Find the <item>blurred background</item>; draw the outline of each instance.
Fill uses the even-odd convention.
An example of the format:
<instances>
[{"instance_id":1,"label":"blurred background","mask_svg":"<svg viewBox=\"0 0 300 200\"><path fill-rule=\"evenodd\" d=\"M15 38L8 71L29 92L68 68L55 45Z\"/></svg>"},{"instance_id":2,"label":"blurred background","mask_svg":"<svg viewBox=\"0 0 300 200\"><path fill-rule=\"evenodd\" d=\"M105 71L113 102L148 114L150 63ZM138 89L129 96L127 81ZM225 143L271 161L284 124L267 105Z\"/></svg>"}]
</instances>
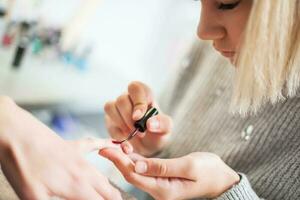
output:
<instances>
[{"instance_id":1,"label":"blurred background","mask_svg":"<svg viewBox=\"0 0 300 200\"><path fill-rule=\"evenodd\" d=\"M191 0L68 0L61 1L44 0L0 0L0 95L7 95L14 99L19 105L28 110L54 130L61 136L67 139L74 139L87 136L100 137L109 137L104 127L103 112L103 106L108 100L112 100L125 91L130 81L139 80L145 82L153 89L155 96L159 97L177 67L185 67L189 61L184 56L195 38L200 6L198 2ZM97 166L99 170L107 175L124 190L139 195L141 194L124 181L110 163L100 158L95 153L87 156L88 160Z\"/></svg>"}]
</instances>

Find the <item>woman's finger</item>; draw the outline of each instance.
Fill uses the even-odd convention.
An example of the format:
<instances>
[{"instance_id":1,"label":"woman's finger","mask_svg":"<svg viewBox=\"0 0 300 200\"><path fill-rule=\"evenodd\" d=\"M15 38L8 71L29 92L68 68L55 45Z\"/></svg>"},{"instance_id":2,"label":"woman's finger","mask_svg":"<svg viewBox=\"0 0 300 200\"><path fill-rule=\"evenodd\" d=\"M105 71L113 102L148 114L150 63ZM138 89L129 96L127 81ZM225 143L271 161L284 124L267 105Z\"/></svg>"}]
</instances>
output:
<instances>
[{"instance_id":1,"label":"woman's finger","mask_svg":"<svg viewBox=\"0 0 300 200\"><path fill-rule=\"evenodd\" d=\"M119 141L123 140L128 137L128 136L123 133L122 130L121 130L118 128L114 126L113 126L111 127L110 127L107 129L110 134L111 137L115 140Z\"/></svg>"},{"instance_id":2,"label":"woman's finger","mask_svg":"<svg viewBox=\"0 0 300 200\"><path fill-rule=\"evenodd\" d=\"M116 106L123 120L127 126L131 131L134 130L134 122L132 118L133 108L133 107L132 103L128 94L124 94L117 98L116 102Z\"/></svg>"},{"instance_id":3,"label":"woman's finger","mask_svg":"<svg viewBox=\"0 0 300 200\"><path fill-rule=\"evenodd\" d=\"M155 177L163 177L182 178L192 180L192 177L190 177L188 172L190 167L191 162L185 158L187 157L180 157L182 158L168 159L163 159L153 158L141 160L138 160L135 164L135 172L145 175Z\"/></svg>"},{"instance_id":4,"label":"woman's finger","mask_svg":"<svg viewBox=\"0 0 300 200\"><path fill-rule=\"evenodd\" d=\"M105 119L106 127L108 131L110 136L114 139L119 140L123 140L128 135L127 131L126 133L122 131L119 127L115 125L109 117L110 116L105 115Z\"/></svg>"},{"instance_id":5,"label":"woman's finger","mask_svg":"<svg viewBox=\"0 0 300 200\"><path fill-rule=\"evenodd\" d=\"M187 188L191 188L193 181L189 181L184 179L177 178L161 177L151 177L137 174L133 171L131 171L133 167L133 162L131 161L137 160L141 160L145 159L145 158L136 154L129 154L128 157L120 151L113 149L104 149L99 153L103 156L107 158L112 161L121 172L125 178L128 182L134 185L138 188L150 194L156 199L166 199L171 196L166 194L166 192L176 191L178 193L172 196L177 197L172 199L184 199L182 198L176 198L183 194L187 191Z\"/></svg>"},{"instance_id":6,"label":"woman's finger","mask_svg":"<svg viewBox=\"0 0 300 200\"><path fill-rule=\"evenodd\" d=\"M124 177L128 182L145 191L151 193L153 192L153 190L157 189L156 184L156 179L152 177L148 177L137 174L134 170L134 162L125 154L122 151L114 149L107 149L100 150L99 154L113 162L116 167L117 167Z\"/></svg>"},{"instance_id":7,"label":"woman's finger","mask_svg":"<svg viewBox=\"0 0 300 200\"><path fill-rule=\"evenodd\" d=\"M153 97L150 91L151 90L145 89L148 87L143 84L144 83L138 82L132 82L128 87L128 92L131 100L133 104L133 110L132 119L135 121L141 119L145 114L147 112L148 106L152 104L153 102Z\"/></svg>"},{"instance_id":8,"label":"woman's finger","mask_svg":"<svg viewBox=\"0 0 300 200\"><path fill-rule=\"evenodd\" d=\"M136 153L131 153L129 154L128 155L128 156L132 161L136 163L138 161L142 161L146 159L148 159Z\"/></svg>"},{"instance_id":9,"label":"woman's finger","mask_svg":"<svg viewBox=\"0 0 300 200\"><path fill-rule=\"evenodd\" d=\"M130 132L130 129L126 124L118 110L115 102L109 102L105 104L104 109L106 113L109 117L114 123L115 124L123 131L121 132Z\"/></svg>"},{"instance_id":10,"label":"woman's finger","mask_svg":"<svg viewBox=\"0 0 300 200\"><path fill-rule=\"evenodd\" d=\"M168 116L163 114L159 114L159 115L151 117L147 122L147 128L149 132L161 134L166 134L171 132L172 126L172 119Z\"/></svg>"}]
</instances>

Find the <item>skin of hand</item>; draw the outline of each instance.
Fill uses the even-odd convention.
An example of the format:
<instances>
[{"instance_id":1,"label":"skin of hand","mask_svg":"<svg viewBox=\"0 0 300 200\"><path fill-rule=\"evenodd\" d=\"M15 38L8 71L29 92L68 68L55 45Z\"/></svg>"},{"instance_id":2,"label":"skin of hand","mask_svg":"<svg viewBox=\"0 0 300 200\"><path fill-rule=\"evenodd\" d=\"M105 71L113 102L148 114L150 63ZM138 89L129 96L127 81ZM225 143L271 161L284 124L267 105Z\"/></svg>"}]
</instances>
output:
<instances>
[{"instance_id":1,"label":"skin of hand","mask_svg":"<svg viewBox=\"0 0 300 200\"><path fill-rule=\"evenodd\" d=\"M91 151L98 150L105 147L118 148L110 140L94 139L84 139L76 141L66 141L61 138L27 112L16 105L12 100L7 97L0 97L0 160L2 169L4 174L19 197L25 200L46 200L53 196L59 197L65 199L79 200L90 199L121 199L119 191L110 185L108 179L99 172L83 158L83 154Z\"/></svg>"},{"instance_id":2,"label":"skin of hand","mask_svg":"<svg viewBox=\"0 0 300 200\"><path fill-rule=\"evenodd\" d=\"M120 150L110 148L106 148L99 151L99 154L113 162L114 164L120 171L126 180L140 189L148 193L157 200L176 200L198 198L213 198L219 196L240 181L239 175L228 166L215 154L203 152L197 152L178 158L169 159L147 158L141 156L135 153L128 153L126 154Z\"/></svg>"},{"instance_id":3,"label":"skin of hand","mask_svg":"<svg viewBox=\"0 0 300 200\"><path fill-rule=\"evenodd\" d=\"M128 87L128 91L124 94L120 96L114 101L106 103L104 108L105 112L105 116L106 126L112 138L116 140L122 140L128 137L128 136L134 129L134 122L142 118L146 112L149 107L155 107L159 109L155 102L153 97L152 92L148 86L140 82L132 82ZM159 114L151 118L147 121L147 131L144 133L140 133L134 138L129 141L133 146L136 152L142 155L147 156L152 155L163 148L167 144L170 139L171 132L172 126L172 122L171 118L163 113L159 110Z\"/></svg>"}]
</instances>

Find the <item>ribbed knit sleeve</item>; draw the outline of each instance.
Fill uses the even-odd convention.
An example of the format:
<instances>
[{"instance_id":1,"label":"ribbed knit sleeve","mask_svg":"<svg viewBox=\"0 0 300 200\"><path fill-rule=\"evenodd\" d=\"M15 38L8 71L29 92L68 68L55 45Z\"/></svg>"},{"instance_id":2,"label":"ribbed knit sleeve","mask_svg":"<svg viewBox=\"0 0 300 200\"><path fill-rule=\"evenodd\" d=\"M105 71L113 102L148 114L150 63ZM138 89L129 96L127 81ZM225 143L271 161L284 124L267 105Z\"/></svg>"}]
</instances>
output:
<instances>
[{"instance_id":1,"label":"ribbed knit sleeve","mask_svg":"<svg viewBox=\"0 0 300 200\"><path fill-rule=\"evenodd\" d=\"M244 174L240 174L241 179L240 182L224 193L220 196L215 199L216 200L260 200L260 199L252 188L247 178Z\"/></svg>"}]
</instances>

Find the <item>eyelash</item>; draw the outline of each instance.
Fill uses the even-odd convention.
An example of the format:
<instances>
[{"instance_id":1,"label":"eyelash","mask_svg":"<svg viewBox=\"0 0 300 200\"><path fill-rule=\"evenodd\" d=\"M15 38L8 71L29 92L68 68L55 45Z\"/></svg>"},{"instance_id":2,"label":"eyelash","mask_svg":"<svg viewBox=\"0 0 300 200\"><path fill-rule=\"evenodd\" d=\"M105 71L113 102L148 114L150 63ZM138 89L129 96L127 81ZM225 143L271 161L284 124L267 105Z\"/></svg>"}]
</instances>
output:
<instances>
[{"instance_id":1,"label":"eyelash","mask_svg":"<svg viewBox=\"0 0 300 200\"><path fill-rule=\"evenodd\" d=\"M240 1L235 2L237 3L233 3L227 4L221 3L218 7L219 10L231 10L235 8L239 5Z\"/></svg>"},{"instance_id":2,"label":"eyelash","mask_svg":"<svg viewBox=\"0 0 300 200\"><path fill-rule=\"evenodd\" d=\"M235 8L240 4L241 0L238 1L234 3L227 4L221 3L220 4L218 7L219 10L231 10ZM193 0L196 1L201 1L199 0Z\"/></svg>"}]
</instances>

